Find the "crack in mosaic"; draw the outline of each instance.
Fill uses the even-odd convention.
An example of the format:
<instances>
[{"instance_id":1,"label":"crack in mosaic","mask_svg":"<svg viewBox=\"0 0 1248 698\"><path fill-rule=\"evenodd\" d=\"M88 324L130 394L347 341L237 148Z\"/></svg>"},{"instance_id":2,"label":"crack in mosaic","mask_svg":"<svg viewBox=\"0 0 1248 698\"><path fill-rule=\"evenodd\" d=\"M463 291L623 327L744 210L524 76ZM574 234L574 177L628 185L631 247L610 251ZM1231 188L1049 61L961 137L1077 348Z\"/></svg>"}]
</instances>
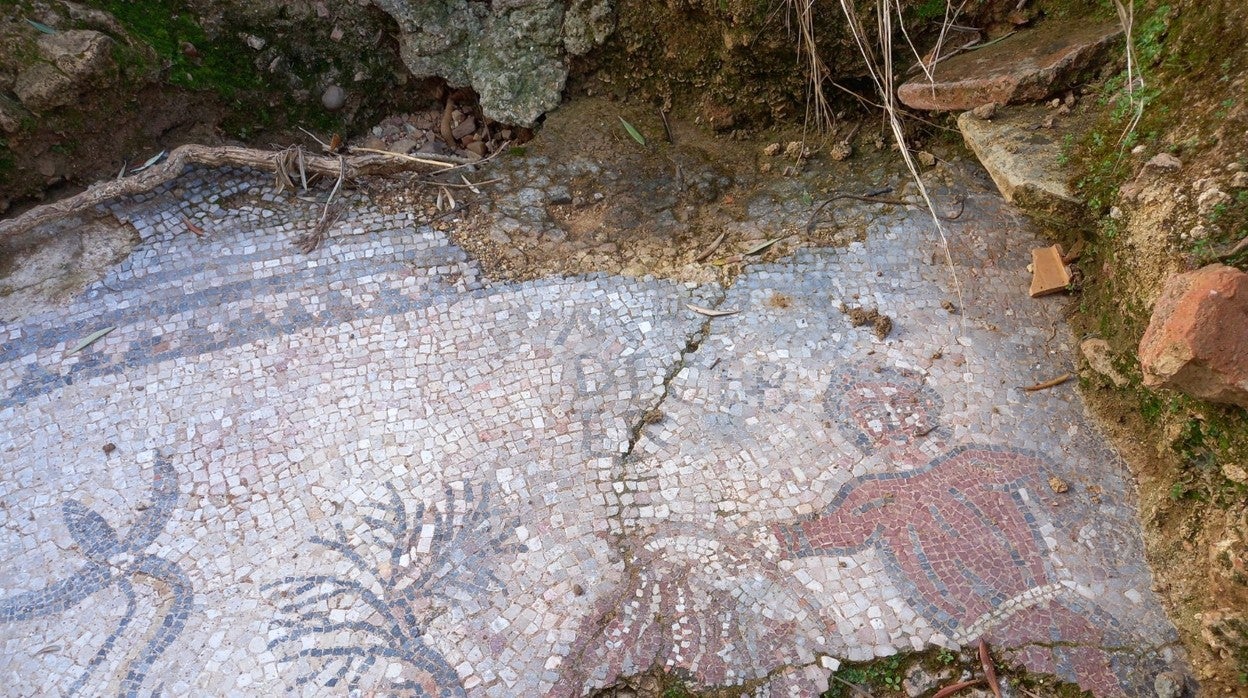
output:
<instances>
[{"instance_id":1,"label":"crack in mosaic","mask_svg":"<svg viewBox=\"0 0 1248 698\"><path fill-rule=\"evenodd\" d=\"M304 257L289 242L317 207L273 197L256 174L191 172L176 187L112 207L143 239L130 257L70 303L0 329L0 450L0 534L11 559L52 555L43 519L63 519L113 549L106 523L127 505L118 491L63 506L65 487L106 474L117 455L156 443L178 443L176 462L189 462L177 533L146 549L109 558L116 567L49 572L60 560L5 568L7 595L68 576L65 599L24 620L2 624L0 671L44 692L114 690L133 672L132 693L204 694L579 695L661 665L699 689L733 686L750 695L816 695L827 687L830 665L988 636L1010 660L1081 681L1103 697L1147 693L1156 668L1182 668L1182 654L1148 584L1127 480L1065 389L1023 396L1010 389L1063 360L1043 343L1061 312L1025 298L1025 252L999 242L1021 228L995 198L980 197L949 231L968 273L964 313L953 319L942 307L944 272L915 259L931 240L904 214L836 251L805 250L778 264L750 264L730 288L603 275L493 282L440 232L355 201L325 246ZM148 582L161 575L157 621L170 608L177 574L144 554L174 562L201 603L155 663L131 665L144 649ZM886 342L848 326L836 308L849 300L880 308L898 321ZM77 355L62 353L102 323L117 330ZM709 322L684 307L689 302L741 311ZM1066 495L1049 494L1043 472L1070 483ZM64 650L30 656L31 637ZM200 238L185 231L184 216L208 232Z\"/></svg>"}]
</instances>

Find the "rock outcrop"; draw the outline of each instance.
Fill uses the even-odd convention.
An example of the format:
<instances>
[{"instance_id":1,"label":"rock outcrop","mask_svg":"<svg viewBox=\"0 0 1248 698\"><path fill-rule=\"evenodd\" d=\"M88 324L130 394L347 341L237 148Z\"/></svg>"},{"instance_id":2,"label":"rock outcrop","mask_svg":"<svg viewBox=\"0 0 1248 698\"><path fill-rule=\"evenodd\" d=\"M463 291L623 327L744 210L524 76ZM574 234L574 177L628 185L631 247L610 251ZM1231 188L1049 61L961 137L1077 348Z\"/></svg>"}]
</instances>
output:
<instances>
[{"instance_id":1,"label":"rock outcrop","mask_svg":"<svg viewBox=\"0 0 1248 698\"><path fill-rule=\"evenodd\" d=\"M496 120L530 127L540 115L559 104L568 73L568 56L583 54L605 41L615 26L611 0L576 0L565 7L564 0L510 0L490 4L465 0L377 0L377 4L399 23L402 59L416 77L442 77L455 87L470 86L477 91L484 114Z\"/></svg>"},{"instance_id":2,"label":"rock outcrop","mask_svg":"<svg viewBox=\"0 0 1248 698\"><path fill-rule=\"evenodd\" d=\"M933 70L934 81L924 76L916 77L899 87L898 98L910 108L943 111L972 109L988 103L1003 105L1042 99L1073 84L1090 69L1098 65L1106 49L1122 30L1116 22L1079 23L1052 22L1037 29L1018 33L990 46L958 55L936 65Z\"/></svg>"},{"instance_id":3,"label":"rock outcrop","mask_svg":"<svg viewBox=\"0 0 1248 698\"><path fill-rule=\"evenodd\" d=\"M1248 407L1248 274L1231 267L1215 264L1193 272L1177 275L1169 280L1155 306L1149 326L1141 342L1139 353L1145 385L1179 390L1196 398Z\"/></svg>"},{"instance_id":4,"label":"rock outcrop","mask_svg":"<svg viewBox=\"0 0 1248 698\"><path fill-rule=\"evenodd\" d=\"M115 68L112 53L113 40L105 34L92 30L70 30L40 37L37 44L41 60L35 62L17 75L13 89L18 98L24 106L35 112L66 105L74 101L82 90L95 86Z\"/></svg>"}]
</instances>

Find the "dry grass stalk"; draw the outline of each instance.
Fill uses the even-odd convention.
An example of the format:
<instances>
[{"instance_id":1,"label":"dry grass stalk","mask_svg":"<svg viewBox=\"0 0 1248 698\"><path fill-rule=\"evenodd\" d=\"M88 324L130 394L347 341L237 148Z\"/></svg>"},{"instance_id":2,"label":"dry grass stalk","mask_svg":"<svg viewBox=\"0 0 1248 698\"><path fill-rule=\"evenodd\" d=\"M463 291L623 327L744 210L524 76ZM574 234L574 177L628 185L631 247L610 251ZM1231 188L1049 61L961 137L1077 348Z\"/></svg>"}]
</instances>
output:
<instances>
[{"instance_id":1,"label":"dry grass stalk","mask_svg":"<svg viewBox=\"0 0 1248 698\"><path fill-rule=\"evenodd\" d=\"M962 46L956 47L947 54L943 53L949 29L956 26L956 21L969 0L963 0L955 10L950 2L946 2L944 17L940 25L940 29L930 62L926 61L912 41L906 31L903 22L901 26L903 34L909 46L918 60L915 68L921 69L929 81L934 81L933 71L935 66L942 61L974 45L978 40L970 42Z\"/></svg>"},{"instance_id":2,"label":"dry grass stalk","mask_svg":"<svg viewBox=\"0 0 1248 698\"><path fill-rule=\"evenodd\" d=\"M339 173L336 182L325 203L322 214L313 228L306 234L296 239L296 244L300 250L306 254L315 250L328 234L329 229L341 214L342 208L341 202L334 200L346 178L346 156L339 155Z\"/></svg>"},{"instance_id":3,"label":"dry grass stalk","mask_svg":"<svg viewBox=\"0 0 1248 698\"><path fill-rule=\"evenodd\" d=\"M866 64L869 75L881 98L885 117L904 161L918 189L940 238L947 265L957 294L959 307L964 307L962 286L953 261L947 234L938 211L923 180L906 141L896 98L896 81L892 42L894 34L893 20L895 11L898 20L903 16L900 0L878 0L875 5L880 55L878 61L869 43L856 9L850 0L839 0L856 45ZM949 16L949 4L947 0L947 16Z\"/></svg>"},{"instance_id":4,"label":"dry grass stalk","mask_svg":"<svg viewBox=\"0 0 1248 698\"><path fill-rule=\"evenodd\" d=\"M1142 117L1145 104L1144 99L1136 95L1136 90L1144 88L1144 81L1136 55L1133 38L1134 14L1134 0L1129 0L1125 3L1121 0L1114 0L1115 9L1125 36L1126 78L1125 89L1134 114L1119 138L1119 145L1124 147L1129 134L1135 129Z\"/></svg>"},{"instance_id":5,"label":"dry grass stalk","mask_svg":"<svg viewBox=\"0 0 1248 698\"><path fill-rule=\"evenodd\" d=\"M799 47L799 56L805 56L809 77L810 91L808 95L806 120L808 124L813 120L819 133L829 133L834 125L835 118L823 88L829 72L819 53L816 38L813 11L815 0L786 0L792 14L796 19Z\"/></svg>"}]
</instances>

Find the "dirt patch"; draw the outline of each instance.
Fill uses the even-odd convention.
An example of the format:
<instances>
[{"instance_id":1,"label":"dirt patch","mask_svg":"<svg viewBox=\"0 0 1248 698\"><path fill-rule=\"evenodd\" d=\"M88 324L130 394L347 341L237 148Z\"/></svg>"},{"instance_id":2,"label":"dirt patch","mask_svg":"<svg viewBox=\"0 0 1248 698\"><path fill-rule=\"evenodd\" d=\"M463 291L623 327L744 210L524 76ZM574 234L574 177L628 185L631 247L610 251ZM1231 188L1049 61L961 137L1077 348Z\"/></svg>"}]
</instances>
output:
<instances>
[{"instance_id":1,"label":"dirt patch","mask_svg":"<svg viewBox=\"0 0 1248 698\"><path fill-rule=\"evenodd\" d=\"M1203 266L1248 234L1248 115L1245 91L1248 48L1236 37L1248 19L1248 7L1236 2L1183 2L1151 3L1137 9L1136 46L1144 68L1144 112L1134 129L1127 129L1133 113L1121 98L1122 75L1111 77L1087 95L1102 107L1102 117L1069 149L1075 172L1074 183L1098 219L1081 262L1084 289L1071 321L1078 337L1104 340L1100 362L1110 361L1110 372L1096 370L1085 360L1080 378L1089 407L1128 462L1137 480L1146 550L1159 593L1185 644L1204 695L1242 694L1248 686L1248 550L1248 410L1199 402L1174 393L1143 388L1137 352L1155 300L1169 275ZM1248 266L1247 253L1224 260L1241 268Z\"/></svg>"},{"instance_id":2,"label":"dirt patch","mask_svg":"<svg viewBox=\"0 0 1248 698\"><path fill-rule=\"evenodd\" d=\"M777 309L787 309L793 306L793 298L786 294L776 292L767 298L766 304L770 307Z\"/></svg>"},{"instance_id":3,"label":"dirt patch","mask_svg":"<svg viewBox=\"0 0 1248 698\"><path fill-rule=\"evenodd\" d=\"M874 308L868 310L858 306L847 306L842 304L840 308L841 312L846 315L852 326L857 327L870 325L877 339L883 340L890 334L893 328L893 322L890 317L881 313Z\"/></svg>"},{"instance_id":4,"label":"dirt patch","mask_svg":"<svg viewBox=\"0 0 1248 698\"><path fill-rule=\"evenodd\" d=\"M846 199L819 206L838 192L861 194L885 189L904 199L908 195L904 171L872 119L857 128L852 157L838 161L828 155L857 125L847 120L827 138L803 138L799 129L730 137L669 115L666 126L657 111L651 113L602 98L575 100L550 116L544 128L532 142L505 152L474 180L491 182L479 198L455 188L451 194L472 204L464 224L446 227L449 234L496 278L523 280L554 274L613 273L639 276L654 275L692 282L731 281L745 263L778 259L803 246L842 246L865 238L870 227L907 212L905 206ZM645 141L644 145L631 136L620 119L626 120Z\"/></svg>"},{"instance_id":5,"label":"dirt patch","mask_svg":"<svg viewBox=\"0 0 1248 698\"><path fill-rule=\"evenodd\" d=\"M974 645L959 651L935 648L920 652L906 652L865 662L842 662L832 673L822 698L853 698L857 696L899 697L904 696L933 695L942 688L961 683L969 677L980 680L955 693L966 698L990 698L993 694L986 685L983 666ZM590 694L595 698L737 698L756 694L769 681L754 679L737 686L707 690L693 690L678 676L654 667L647 672L619 680L616 684L599 689ZM1010 693L1048 698L1077 698L1088 695L1075 686L1049 675L1031 673L1009 664L1006 656L999 654L993 659L999 687ZM789 668L796 673L801 668Z\"/></svg>"},{"instance_id":6,"label":"dirt patch","mask_svg":"<svg viewBox=\"0 0 1248 698\"><path fill-rule=\"evenodd\" d=\"M91 181L115 177L124 166L136 167L155 154L186 143L312 144L296 127L305 127L327 138L336 131L348 136L385 113L420 106L431 100L429 86L409 79L399 62L397 46L385 30L393 24L378 8L345 4L330 11L325 3L159 0L137 3L124 0L46 1L20 0L0 6L0 213L74 193ZM99 74L58 92L72 95L48 104L28 104L17 97L15 87L36 68L57 74L38 47L41 37L87 30L98 33L111 49ZM345 89L346 103L334 112L322 105L322 94L331 84Z\"/></svg>"},{"instance_id":7,"label":"dirt patch","mask_svg":"<svg viewBox=\"0 0 1248 698\"><path fill-rule=\"evenodd\" d=\"M131 226L119 223L110 216L84 221L74 220L43 228L34 233L0 242L0 322L12 322L33 314L47 310L68 299L102 277L103 272L128 256L139 240L138 232Z\"/></svg>"},{"instance_id":8,"label":"dirt patch","mask_svg":"<svg viewBox=\"0 0 1248 698\"><path fill-rule=\"evenodd\" d=\"M92 95L74 107L110 115L107 119L81 119L81 114L49 116L44 122L47 128L32 129L12 136L8 139L12 177L8 185L0 189L0 196L13 200L15 208L7 213L14 214L33 204L77 193L88 182L115 177L124 166L137 167L159 152L187 142L217 145L228 141L212 125L225 116L226 108L208 95L167 91L156 87L146 87L131 95ZM75 122L71 137L67 137L69 121ZM0 210L9 208L5 202L0 202Z\"/></svg>"},{"instance_id":9,"label":"dirt patch","mask_svg":"<svg viewBox=\"0 0 1248 698\"><path fill-rule=\"evenodd\" d=\"M1196 675L1208 695L1233 694L1244 689L1242 628L1231 637L1218 637L1244 621L1243 609L1248 608L1248 487L1225 477L1219 463L1248 463L1248 435L1243 430L1244 417L1228 408L1198 403L1176 396L1159 395L1140 387L1138 370L1120 364L1120 369L1130 377L1131 385L1121 390L1089 368L1081 376L1085 400L1102 427L1129 464L1138 486L1140 515L1149 563L1154 572L1155 587L1185 642ZM1087 325L1076 322L1077 329Z\"/></svg>"}]
</instances>

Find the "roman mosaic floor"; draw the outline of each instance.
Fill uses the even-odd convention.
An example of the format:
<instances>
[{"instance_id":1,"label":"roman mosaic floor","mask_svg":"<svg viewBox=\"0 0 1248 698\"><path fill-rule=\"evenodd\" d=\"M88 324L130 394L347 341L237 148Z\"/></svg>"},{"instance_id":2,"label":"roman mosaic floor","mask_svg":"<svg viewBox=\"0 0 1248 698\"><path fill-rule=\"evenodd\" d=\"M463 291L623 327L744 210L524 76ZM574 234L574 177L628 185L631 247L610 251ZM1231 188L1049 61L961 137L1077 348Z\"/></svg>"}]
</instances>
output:
<instances>
[{"instance_id":1,"label":"roman mosaic floor","mask_svg":"<svg viewBox=\"0 0 1248 698\"><path fill-rule=\"evenodd\" d=\"M696 687L744 686L749 696L817 695L840 663L986 638L1009 661L1071 680L1101 696L1150 696L1157 671L1184 668L1173 631L1151 591L1126 470L1086 417L1074 382L1039 392L1021 388L1074 370L1060 300L1027 298L1029 228L992 194L973 193L961 218L947 224L961 288L956 290L926 213L901 210L881 219L862 241L753 264L729 287L599 274L511 283L492 280L442 233L358 199L321 249L304 256L290 242L321 210L273 199L268 176L238 171L194 172L154 195L116 204L112 213L143 236L134 253L66 305L2 326L0 337L0 682L6 695L282 695L579 696L658 666ZM879 310L894 321L886 340L849 323L841 304ZM687 304L737 313L709 318ZM112 330L76 352L83 339Z\"/></svg>"}]
</instances>

